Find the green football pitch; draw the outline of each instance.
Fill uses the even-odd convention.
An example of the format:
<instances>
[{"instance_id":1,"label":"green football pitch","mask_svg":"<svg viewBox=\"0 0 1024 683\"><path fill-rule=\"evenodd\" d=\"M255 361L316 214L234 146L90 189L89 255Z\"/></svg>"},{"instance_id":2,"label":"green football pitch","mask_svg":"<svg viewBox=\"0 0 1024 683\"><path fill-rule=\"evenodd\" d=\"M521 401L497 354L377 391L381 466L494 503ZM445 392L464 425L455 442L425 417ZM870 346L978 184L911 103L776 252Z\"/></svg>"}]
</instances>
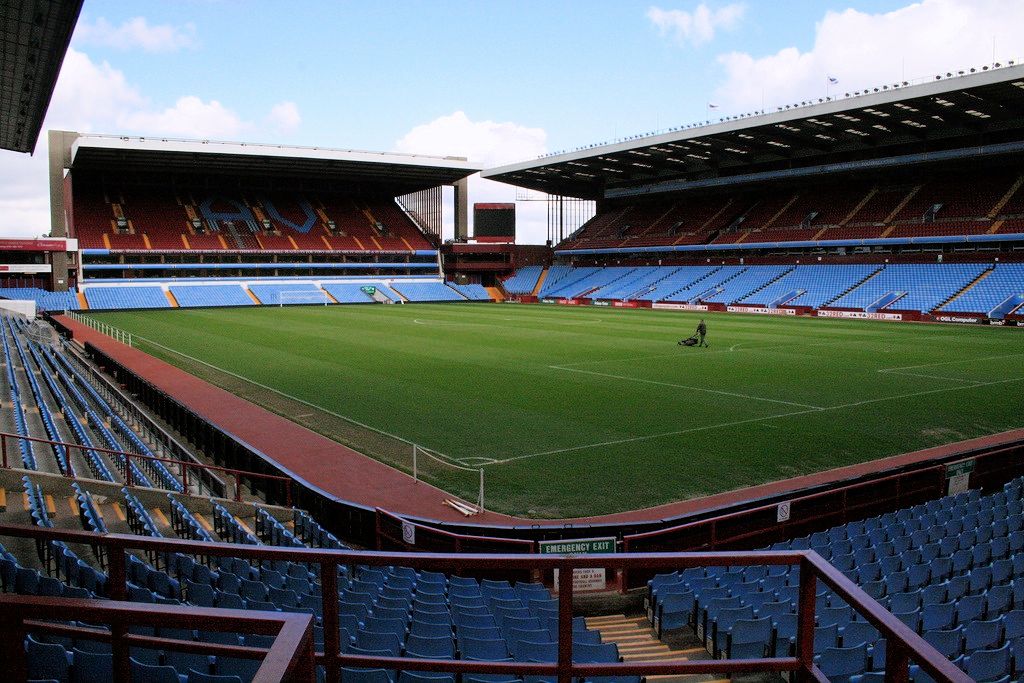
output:
<instances>
[{"instance_id":1,"label":"green football pitch","mask_svg":"<svg viewBox=\"0 0 1024 683\"><path fill-rule=\"evenodd\" d=\"M818 471L1024 426L1024 330L740 315L708 315L710 348L681 348L676 341L692 333L699 316L680 312L476 304L420 304L416 305L259 308L92 314L100 320L135 334L138 347L363 452L409 472L413 442L432 454L417 457L420 477L473 501L481 467L484 471L487 508L541 518L583 516L641 508Z\"/></svg>"}]
</instances>

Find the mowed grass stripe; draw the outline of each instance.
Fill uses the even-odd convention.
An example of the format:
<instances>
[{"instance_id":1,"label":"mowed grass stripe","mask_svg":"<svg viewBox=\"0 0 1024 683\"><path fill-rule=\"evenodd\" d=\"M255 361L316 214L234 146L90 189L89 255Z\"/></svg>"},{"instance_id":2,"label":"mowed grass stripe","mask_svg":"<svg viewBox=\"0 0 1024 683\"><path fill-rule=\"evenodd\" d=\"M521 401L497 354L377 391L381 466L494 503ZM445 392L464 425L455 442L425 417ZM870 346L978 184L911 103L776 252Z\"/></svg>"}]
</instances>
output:
<instances>
[{"instance_id":1,"label":"mowed grass stripe","mask_svg":"<svg viewBox=\"0 0 1024 683\"><path fill-rule=\"evenodd\" d=\"M488 506L513 513L555 517L597 514L653 505L854 463L1021 426L1022 393L1016 379L1024 377L1019 330L727 315L708 315L710 350L676 347L676 340L693 332L698 315L648 310L569 309L540 306L419 304L400 306L303 307L97 314L105 321L285 393L468 462L504 461L486 467ZM434 471L432 481L461 495L473 495L461 475Z\"/></svg>"}]
</instances>

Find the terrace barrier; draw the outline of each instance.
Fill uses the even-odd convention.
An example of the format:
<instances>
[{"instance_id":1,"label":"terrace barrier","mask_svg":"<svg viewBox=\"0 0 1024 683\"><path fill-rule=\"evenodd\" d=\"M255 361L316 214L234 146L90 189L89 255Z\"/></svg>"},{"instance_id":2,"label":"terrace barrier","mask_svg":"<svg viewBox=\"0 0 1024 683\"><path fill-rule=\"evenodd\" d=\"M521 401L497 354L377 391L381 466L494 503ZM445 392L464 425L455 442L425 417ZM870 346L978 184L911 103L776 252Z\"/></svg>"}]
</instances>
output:
<instances>
[{"instance_id":1,"label":"terrace barrier","mask_svg":"<svg viewBox=\"0 0 1024 683\"><path fill-rule=\"evenodd\" d=\"M23 442L44 444L51 447L58 446L70 451L79 450L85 458L88 452L124 458L124 484L129 487L136 486L135 477L132 466L133 462L159 462L163 464L176 466L179 471L184 489L188 492L190 471L193 472L192 481L198 481L205 473L218 473L234 480L233 500L241 502L244 480L272 481L283 488L285 505L292 506L292 491L293 479L283 476L235 469L189 461L166 458L73 443L68 443L4 432L0 432L0 465L5 469L10 468L8 453L8 445ZM68 471L64 473L65 477L73 479L78 477L71 459L67 458ZM223 495L215 491L210 491L214 495Z\"/></svg>"},{"instance_id":2,"label":"terrace barrier","mask_svg":"<svg viewBox=\"0 0 1024 683\"><path fill-rule=\"evenodd\" d=\"M57 541L103 546L110 557L108 588L111 599L123 601L127 594L125 550L139 550L151 553L180 553L204 557L234 557L255 561L291 561L319 567L323 596L338 596L338 566L401 566L450 573L457 568L466 573L501 571L510 572L559 570L557 660L552 662L469 661L366 656L341 653L338 599L322 600L324 651L315 655L316 662L326 668L328 681L338 681L342 667L377 668L412 671L555 676L560 683L599 676L619 676L759 672L791 673L795 681L828 681L814 662L814 634L817 586L820 581L876 627L886 642L886 682L906 683L912 661L936 681L947 683L969 683L969 677L813 551L700 553L661 553L565 556L400 553L251 546L48 529L19 525L0 525L0 537L32 538L38 543ZM795 657L724 660L651 660L594 664L573 662L573 569L600 568L619 570L634 568L665 571L704 566L741 566L746 565L795 566L799 567L798 626ZM96 603L103 609L112 609L112 638L120 672L127 666L127 646L135 638L124 631L141 609L156 614L161 609L153 605L124 605L119 612L108 603ZM182 607L172 618L191 614L200 619L237 616L234 612ZM18 615L18 632L4 635L8 656L17 655L26 612ZM302 665L306 655L292 652L294 680L314 680L308 668ZM298 650L307 648L309 622L294 622L293 629L303 628L302 636L289 631L289 640ZM69 618L91 621L95 616L69 610L62 613ZM0 617L0 627L11 629L9 617ZM66 607L77 607L85 602L64 601ZM254 612L254 620L266 615ZM151 646L160 644L149 640L144 643Z\"/></svg>"}]
</instances>

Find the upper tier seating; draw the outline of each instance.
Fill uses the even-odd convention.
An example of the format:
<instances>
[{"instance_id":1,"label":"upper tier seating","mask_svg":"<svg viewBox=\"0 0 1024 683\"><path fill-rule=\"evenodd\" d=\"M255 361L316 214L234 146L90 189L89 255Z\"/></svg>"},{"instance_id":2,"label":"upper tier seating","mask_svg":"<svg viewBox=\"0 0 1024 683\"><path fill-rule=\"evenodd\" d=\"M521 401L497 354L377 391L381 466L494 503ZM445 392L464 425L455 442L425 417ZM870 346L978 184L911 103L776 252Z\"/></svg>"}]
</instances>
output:
<instances>
[{"instance_id":1,"label":"upper tier seating","mask_svg":"<svg viewBox=\"0 0 1024 683\"><path fill-rule=\"evenodd\" d=\"M168 308L170 304L163 290L158 286L90 286L85 289L86 299L91 309L128 309L151 308Z\"/></svg>"},{"instance_id":2,"label":"upper tier seating","mask_svg":"<svg viewBox=\"0 0 1024 683\"><path fill-rule=\"evenodd\" d=\"M685 244L721 244L981 234L1000 228L1004 220L1011 221L1024 212L1024 190L1015 187L1020 174L1012 170L992 170L967 176L941 176L916 182L884 182L876 184L861 181L801 189L775 188L753 193L745 187L728 196L693 197L678 195L614 205L599 213L559 245L560 249L615 248Z\"/></svg>"},{"instance_id":3,"label":"upper tier seating","mask_svg":"<svg viewBox=\"0 0 1024 683\"><path fill-rule=\"evenodd\" d=\"M943 312L988 313L1012 296L1024 296L1024 264L996 263L991 273L940 309Z\"/></svg>"},{"instance_id":4,"label":"upper tier seating","mask_svg":"<svg viewBox=\"0 0 1024 683\"><path fill-rule=\"evenodd\" d=\"M987 264L890 264L859 286L830 304L838 308L900 310L930 312L965 287L989 267Z\"/></svg>"},{"instance_id":5,"label":"upper tier seating","mask_svg":"<svg viewBox=\"0 0 1024 683\"><path fill-rule=\"evenodd\" d=\"M74 187L74 230L82 249L190 250L306 250L408 251L433 248L429 241L391 197L306 196L284 193L265 195L255 192L196 190L175 192L133 187L101 188L78 182ZM331 231L332 220L337 233Z\"/></svg>"}]
</instances>

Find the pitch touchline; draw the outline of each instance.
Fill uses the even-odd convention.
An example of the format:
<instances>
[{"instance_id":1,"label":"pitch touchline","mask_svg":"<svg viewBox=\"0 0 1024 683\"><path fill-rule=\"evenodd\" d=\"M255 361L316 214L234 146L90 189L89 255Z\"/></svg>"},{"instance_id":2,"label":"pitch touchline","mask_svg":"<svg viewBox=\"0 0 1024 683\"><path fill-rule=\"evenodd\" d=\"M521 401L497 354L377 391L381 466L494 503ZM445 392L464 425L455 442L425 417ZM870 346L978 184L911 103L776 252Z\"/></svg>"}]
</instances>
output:
<instances>
[{"instance_id":1,"label":"pitch touchline","mask_svg":"<svg viewBox=\"0 0 1024 683\"><path fill-rule=\"evenodd\" d=\"M251 384L348 422L357 426L393 439L411 446L415 445L425 452L428 451L439 456L452 465L459 467L460 459L454 458L434 449L431 449L380 429L363 423L277 389L184 353L139 335L132 335L137 339L215 370L226 374Z\"/></svg>"},{"instance_id":2,"label":"pitch touchline","mask_svg":"<svg viewBox=\"0 0 1024 683\"><path fill-rule=\"evenodd\" d=\"M782 418L842 409L875 403L918 396L1024 381L1024 377L976 383L967 386L956 386L871 399L828 407L797 411L710 425L675 431L646 435L539 452L495 460L494 464L503 464L518 460L547 455L551 455L613 445L651 440L665 437L685 434Z\"/></svg>"},{"instance_id":3,"label":"pitch touchline","mask_svg":"<svg viewBox=\"0 0 1024 683\"><path fill-rule=\"evenodd\" d=\"M645 379L586 370L556 366L547 366L552 369L610 378L690 390L760 401L774 403L818 410L822 411L823 407L789 401L767 398L694 386Z\"/></svg>"}]
</instances>

